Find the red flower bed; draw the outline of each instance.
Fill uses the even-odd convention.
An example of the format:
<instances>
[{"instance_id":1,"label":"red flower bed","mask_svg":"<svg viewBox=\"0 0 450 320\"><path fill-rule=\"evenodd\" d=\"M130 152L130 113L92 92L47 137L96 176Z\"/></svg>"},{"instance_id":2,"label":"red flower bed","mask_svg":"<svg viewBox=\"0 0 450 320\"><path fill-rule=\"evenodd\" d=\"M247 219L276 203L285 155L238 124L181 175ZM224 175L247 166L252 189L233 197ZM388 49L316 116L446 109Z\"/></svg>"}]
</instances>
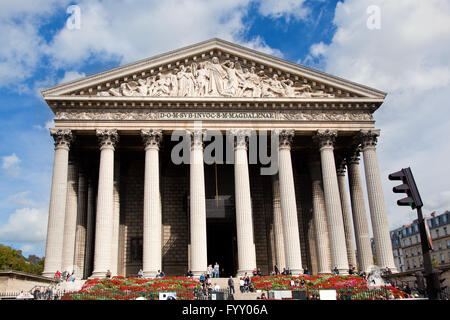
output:
<instances>
[{"instance_id":1,"label":"red flower bed","mask_svg":"<svg viewBox=\"0 0 450 320\"><path fill-rule=\"evenodd\" d=\"M252 284L256 290L307 290L312 293L318 293L318 290L329 289L333 289L337 291L338 299L346 299L349 295L353 299L365 300L366 299L377 299L386 298L392 295L395 298L405 298L406 296L403 292L391 286L374 289L369 288L366 280L358 276L350 275L341 275L325 274L323 275L316 275L286 276L282 275L263 277L252 277Z\"/></svg>"},{"instance_id":2,"label":"red flower bed","mask_svg":"<svg viewBox=\"0 0 450 320\"><path fill-rule=\"evenodd\" d=\"M158 299L158 293L168 291L177 293L177 299L193 299L193 290L200 287L199 281L183 277L171 277L151 279L141 278L127 278L118 276L111 279L88 279L84 284L81 290L75 293L66 294L62 299L69 300L131 300L143 296L147 299Z\"/></svg>"}]
</instances>

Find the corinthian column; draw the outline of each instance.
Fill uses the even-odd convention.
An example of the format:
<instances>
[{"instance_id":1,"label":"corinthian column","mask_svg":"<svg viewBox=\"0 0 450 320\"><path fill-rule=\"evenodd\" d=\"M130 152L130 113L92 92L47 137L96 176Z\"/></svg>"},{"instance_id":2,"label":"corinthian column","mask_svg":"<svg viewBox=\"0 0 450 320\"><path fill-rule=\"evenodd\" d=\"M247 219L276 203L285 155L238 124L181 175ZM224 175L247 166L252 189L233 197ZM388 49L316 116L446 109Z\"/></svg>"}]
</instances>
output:
<instances>
[{"instance_id":1,"label":"corinthian column","mask_svg":"<svg viewBox=\"0 0 450 320\"><path fill-rule=\"evenodd\" d=\"M111 260L112 246L111 242L113 235L113 195L114 173L114 156L115 146L119 138L116 129L111 130L97 130L96 133L99 139L100 149L100 160L97 202L95 240L94 263L94 270L92 276L94 278L105 277L108 270L111 270Z\"/></svg>"},{"instance_id":2,"label":"corinthian column","mask_svg":"<svg viewBox=\"0 0 450 320\"><path fill-rule=\"evenodd\" d=\"M189 132L191 136L190 163L190 221L191 243L190 254L191 270L194 276L199 276L207 270L207 246L206 213L205 190L204 174L203 155L203 140L204 132L200 130L194 130L193 132Z\"/></svg>"},{"instance_id":3,"label":"corinthian column","mask_svg":"<svg viewBox=\"0 0 450 320\"><path fill-rule=\"evenodd\" d=\"M161 225L162 223L160 201L160 196L159 161L159 148L162 137L162 130L141 130L141 134L145 147L145 178L144 185L143 238L143 271L145 277L155 277L158 271L162 269L161 240Z\"/></svg>"},{"instance_id":4,"label":"corinthian column","mask_svg":"<svg viewBox=\"0 0 450 320\"><path fill-rule=\"evenodd\" d=\"M114 176L113 199L113 233L111 241L111 269L110 269L112 276L116 276L118 273L118 267L119 245L119 238L120 216L120 161L117 155L114 160Z\"/></svg>"},{"instance_id":5,"label":"corinthian column","mask_svg":"<svg viewBox=\"0 0 450 320\"><path fill-rule=\"evenodd\" d=\"M256 267L256 256L254 240L253 227L252 211L250 187L247 156L247 151L248 137L250 133L248 130L235 130L231 133L236 136L234 151L235 194L237 238L238 252L238 275L244 275L246 272L250 274Z\"/></svg>"},{"instance_id":6,"label":"corinthian column","mask_svg":"<svg viewBox=\"0 0 450 320\"><path fill-rule=\"evenodd\" d=\"M387 216L378 163L376 152L377 137L379 136L379 131L361 131L359 134L364 160L367 190L372 224L375 247L378 265L383 268L388 267L394 272L397 272L394 261L388 223Z\"/></svg>"},{"instance_id":7,"label":"corinthian column","mask_svg":"<svg viewBox=\"0 0 450 320\"><path fill-rule=\"evenodd\" d=\"M73 138L71 130L62 130L50 129L50 133L55 141L55 148L53 174L50 198L48 225L46 244L45 259L43 276L49 277L53 277L56 271L61 271L62 256L64 232L64 227L67 187L68 167L68 159L70 144L73 140Z\"/></svg>"},{"instance_id":8,"label":"corinthian column","mask_svg":"<svg viewBox=\"0 0 450 320\"><path fill-rule=\"evenodd\" d=\"M87 277L92 271L92 257L94 245L95 218L95 192L94 183L91 178L88 179L87 200L87 213L86 226L87 224L86 233L86 244L84 268L84 277Z\"/></svg>"},{"instance_id":9,"label":"corinthian column","mask_svg":"<svg viewBox=\"0 0 450 320\"><path fill-rule=\"evenodd\" d=\"M365 206L364 196L360 174L359 161L359 151L357 148L352 154L347 157L348 175L353 222L355 233L356 245L358 256L358 268L363 271L368 272L373 264L373 260L367 216Z\"/></svg>"},{"instance_id":10,"label":"corinthian column","mask_svg":"<svg viewBox=\"0 0 450 320\"><path fill-rule=\"evenodd\" d=\"M87 217L87 191L86 176L84 171L79 170L78 181L78 206L75 241L75 253L76 277L79 279L84 277L84 267L86 248L86 239Z\"/></svg>"},{"instance_id":11,"label":"corinthian column","mask_svg":"<svg viewBox=\"0 0 450 320\"><path fill-rule=\"evenodd\" d=\"M327 131L318 131L316 137L319 143L321 158L323 182L328 227L331 253L332 268L337 267L341 275L342 274L348 274L348 262L346 248L345 234L342 214L342 210L339 191L334 154L334 143L337 133L334 131L325 130Z\"/></svg>"},{"instance_id":12,"label":"corinthian column","mask_svg":"<svg viewBox=\"0 0 450 320\"><path fill-rule=\"evenodd\" d=\"M321 165L319 157L315 156L312 156L309 163L311 180L312 182L312 192L313 214L314 227L316 242L318 266L318 274L331 273L330 245L329 240L327 219L326 212L324 195L322 183L321 171L320 167Z\"/></svg>"},{"instance_id":13,"label":"corinthian column","mask_svg":"<svg viewBox=\"0 0 450 320\"><path fill-rule=\"evenodd\" d=\"M280 142L279 149L279 177L280 195L282 216L285 252L286 260L286 267L290 269L295 276L304 272L303 271L301 257L301 251L299 233L295 192L291 156L291 146L294 135L294 130L280 130L279 135Z\"/></svg>"},{"instance_id":14,"label":"corinthian column","mask_svg":"<svg viewBox=\"0 0 450 320\"><path fill-rule=\"evenodd\" d=\"M278 174L272 176L273 205L273 225L275 245L275 250L276 262L280 270L286 268L285 257L284 240L282 219L281 204L280 197L279 182L279 178Z\"/></svg>"},{"instance_id":15,"label":"corinthian column","mask_svg":"<svg viewBox=\"0 0 450 320\"><path fill-rule=\"evenodd\" d=\"M350 207L347 189L346 185L345 172L345 161L341 161L340 165L338 167L337 172L337 176L339 188L343 219L345 236L347 252L348 264L356 267L356 259L354 247L354 238L353 233L351 216Z\"/></svg>"},{"instance_id":16,"label":"corinthian column","mask_svg":"<svg viewBox=\"0 0 450 320\"><path fill-rule=\"evenodd\" d=\"M78 181L78 167L74 160L69 159L68 174L65 215L63 248L62 259L62 270L71 273L74 271L75 247L76 224L77 218L77 209L78 201L77 197Z\"/></svg>"}]
</instances>

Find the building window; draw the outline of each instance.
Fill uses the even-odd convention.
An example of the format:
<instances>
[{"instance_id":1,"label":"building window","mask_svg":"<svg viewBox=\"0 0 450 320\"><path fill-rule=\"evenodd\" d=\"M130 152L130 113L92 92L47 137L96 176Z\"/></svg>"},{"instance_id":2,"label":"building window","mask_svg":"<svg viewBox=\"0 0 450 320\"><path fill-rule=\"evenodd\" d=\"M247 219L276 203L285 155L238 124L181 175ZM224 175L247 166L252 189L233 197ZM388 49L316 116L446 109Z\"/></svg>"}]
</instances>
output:
<instances>
[{"instance_id":1,"label":"building window","mask_svg":"<svg viewBox=\"0 0 450 320\"><path fill-rule=\"evenodd\" d=\"M440 235L439 234L439 229L436 229L435 234L436 232L436 237L437 239Z\"/></svg>"},{"instance_id":2,"label":"building window","mask_svg":"<svg viewBox=\"0 0 450 320\"><path fill-rule=\"evenodd\" d=\"M444 235L448 235L447 227L442 228L444 229Z\"/></svg>"},{"instance_id":3,"label":"building window","mask_svg":"<svg viewBox=\"0 0 450 320\"><path fill-rule=\"evenodd\" d=\"M406 230L407 232L406 228L402 230L402 233L404 237L407 235Z\"/></svg>"},{"instance_id":4,"label":"building window","mask_svg":"<svg viewBox=\"0 0 450 320\"><path fill-rule=\"evenodd\" d=\"M418 232L419 231L417 223L416 225L415 223L414 228L415 232Z\"/></svg>"},{"instance_id":5,"label":"building window","mask_svg":"<svg viewBox=\"0 0 450 320\"><path fill-rule=\"evenodd\" d=\"M408 250L405 250L405 257L408 258Z\"/></svg>"},{"instance_id":6,"label":"building window","mask_svg":"<svg viewBox=\"0 0 450 320\"><path fill-rule=\"evenodd\" d=\"M403 242L404 246L407 246L407 239L403 239Z\"/></svg>"},{"instance_id":7,"label":"building window","mask_svg":"<svg viewBox=\"0 0 450 320\"><path fill-rule=\"evenodd\" d=\"M409 271L410 267L410 263L408 259L407 264L407 268Z\"/></svg>"},{"instance_id":8,"label":"building window","mask_svg":"<svg viewBox=\"0 0 450 320\"><path fill-rule=\"evenodd\" d=\"M415 249L413 248L411 248L411 256L414 256L415 254Z\"/></svg>"},{"instance_id":9,"label":"building window","mask_svg":"<svg viewBox=\"0 0 450 320\"><path fill-rule=\"evenodd\" d=\"M439 224L439 217L436 217L434 220L434 223L437 227Z\"/></svg>"},{"instance_id":10,"label":"building window","mask_svg":"<svg viewBox=\"0 0 450 320\"><path fill-rule=\"evenodd\" d=\"M450 248L450 239L448 239L447 238L446 243L447 248Z\"/></svg>"},{"instance_id":11,"label":"building window","mask_svg":"<svg viewBox=\"0 0 450 320\"><path fill-rule=\"evenodd\" d=\"M433 224L432 226L432 220L430 219L426 222L428 222L429 228L432 228Z\"/></svg>"},{"instance_id":12,"label":"building window","mask_svg":"<svg viewBox=\"0 0 450 320\"><path fill-rule=\"evenodd\" d=\"M440 255L441 260L441 264L444 264L445 262L445 255L443 254Z\"/></svg>"},{"instance_id":13,"label":"building window","mask_svg":"<svg viewBox=\"0 0 450 320\"><path fill-rule=\"evenodd\" d=\"M442 250L442 243L440 242L438 242L438 246L439 250Z\"/></svg>"},{"instance_id":14,"label":"building window","mask_svg":"<svg viewBox=\"0 0 450 320\"><path fill-rule=\"evenodd\" d=\"M445 214L441 217L443 217L443 223L446 224L447 222L447 214Z\"/></svg>"},{"instance_id":15,"label":"building window","mask_svg":"<svg viewBox=\"0 0 450 320\"><path fill-rule=\"evenodd\" d=\"M416 243L419 243L418 235L415 236Z\"/></svg>"},{"instance_id":16,"label":"building window","mask_svg":"<svg viewBox=\"0 0 450 320\"><path fill-rule=\"evenodd\" d=\"M417 254L420 255L421 253L421 249L419 246L417 249Z\"/></svg>"}]
</instances>

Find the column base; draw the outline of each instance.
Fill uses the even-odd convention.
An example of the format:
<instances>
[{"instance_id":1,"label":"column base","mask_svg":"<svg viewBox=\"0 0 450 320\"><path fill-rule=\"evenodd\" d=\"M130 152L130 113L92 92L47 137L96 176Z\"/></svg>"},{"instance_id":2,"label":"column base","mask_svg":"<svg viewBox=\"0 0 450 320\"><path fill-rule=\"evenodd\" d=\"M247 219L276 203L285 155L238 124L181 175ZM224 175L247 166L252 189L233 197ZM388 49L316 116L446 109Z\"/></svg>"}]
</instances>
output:
<instances>
[{"instance_id":1,"label":"column base","mask_svg":"<svg viewBox=\"0 0 450 320\"><path fill-rule=\"evenodd\" d=\"M194 277L199 277L203 274L206 274L207 272L206 270L202 271L198 271L192 270L191 271Z\"/></svg>"},{"instance_id":2,"label":"column base","mask_svg":"<svg viewBox=\"0 0 450 320\"><path fill-rule=\"evenodd\" d=\"M255 269L250 269L252 270L238 270L236 276L236 277L240 277L245 276L245 274L246 272L248 276L252 276L253 274L253 270Z\"/></svg>"},{"instance_id":3,"label":"column base","mask_svg":"<svg viewBox=\"0 0 450 320\"><path fill-rule=\"evenodd\" d=\"M156 277L158 273L157 271L144 271L143 273L143 277L146 278L156 278Z\"/></svg>"},{"instance_id":4,"label":"column base","mask_svg":"<svg viewBox=\"0 0 450 320\"><path fill-rule=\"evenodd\" d=\"M323 271L319 271L318 273L319 275L326 274L331 274L332 273L331 270L327 270Z\"/></svg>"},{"instance_id":5,"label":"column base","mask_svg":"<svg viewBox=\"0 0 450 320\"><path fill-rule=\"evenodd\" d=\"M44 277L50 278L54 278L54 275L56 271L54 272L43 272L42 275Z\"/></svg>"},{"instance_id":6,"label":"column base","mask_svg":"<svg viewBox=\"0 0 450 320\"><path fill-rule=\"evenodd\" d=\"M299 269L289 269L291 272L293 276L303 275L304 270L301 268Z\"/></svg>"},{"instance_id":7,"label":"column base","mask_svg":"<svg viewBox=\"0 0 450 320\"><path fill-rule=\"evenodd\" d=\"M349 273L348 274L348 269L338 269L339 271L339 275L348 275Z\"/></svg>"},{"instance_id":8,"label":"column base","mask_svg":"<svg viewBox=\"0 0 450 320\"><path fill-rule=\"evenodd\" d=\"M97 272L93 272L91 276L90 275L89 279L100 278L106 278L106 273L108 272L104 271L101 271Z\"/></svg>"}]
</instances>

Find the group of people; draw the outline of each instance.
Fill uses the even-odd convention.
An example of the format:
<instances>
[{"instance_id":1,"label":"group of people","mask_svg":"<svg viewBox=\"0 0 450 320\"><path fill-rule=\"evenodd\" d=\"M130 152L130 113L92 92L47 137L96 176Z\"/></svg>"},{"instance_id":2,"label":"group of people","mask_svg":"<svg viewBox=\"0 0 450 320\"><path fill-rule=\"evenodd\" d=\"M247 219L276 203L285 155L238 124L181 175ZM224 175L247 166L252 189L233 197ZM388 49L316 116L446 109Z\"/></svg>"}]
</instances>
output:
<instances>
[{"instance_id":1,"label":"group of people","mask_svg":"<svg viewBox=\"0 0 450 320\"><path fill-rule=\"evenodd\" d=\"M74 282L76 278L74 272L70 273L68 271L64 271L62 274L59 270L57 270L54 275L54 279L58 281L59 282L67 281L68 282Z\"/></svg>"},{"instance_id":2,"label":"group of people","mask_svg":"<svg viewBox=\"0 0 450 320\"><path fill-rule=\"evenodd\" d=\"M41 288L36 288L32 293L33 296L35 300L52 300L57 298L55 297L54 297L52 289L49 287L44 290L39 289Z\"/></svg>"},{"instance_id":3,"label":"group of people","mask_svg":"<svg viewBox=\"0 0 450 320\"><path fill-rule=\"evenodd\" d=\"M275 264L274 269L274 271L270 274L273 275L292 275L292 271L288 268L283 268L283 270L281 273L277 264Z\"/></svg>"},{"instance_id":4,"label":"group of people","mask_svg":"<svg viewBox=\"0 0 450 320\"><path fill-rule=\"evenodd\" d=\"M163 271L159 270L158 270L156 274L155 278L162 278L166 277L166 275ZM142 278L144 277L144 273L142 269L141 268L138 272L137 276L138 278Z\"/></svg>"}]
</instances>

